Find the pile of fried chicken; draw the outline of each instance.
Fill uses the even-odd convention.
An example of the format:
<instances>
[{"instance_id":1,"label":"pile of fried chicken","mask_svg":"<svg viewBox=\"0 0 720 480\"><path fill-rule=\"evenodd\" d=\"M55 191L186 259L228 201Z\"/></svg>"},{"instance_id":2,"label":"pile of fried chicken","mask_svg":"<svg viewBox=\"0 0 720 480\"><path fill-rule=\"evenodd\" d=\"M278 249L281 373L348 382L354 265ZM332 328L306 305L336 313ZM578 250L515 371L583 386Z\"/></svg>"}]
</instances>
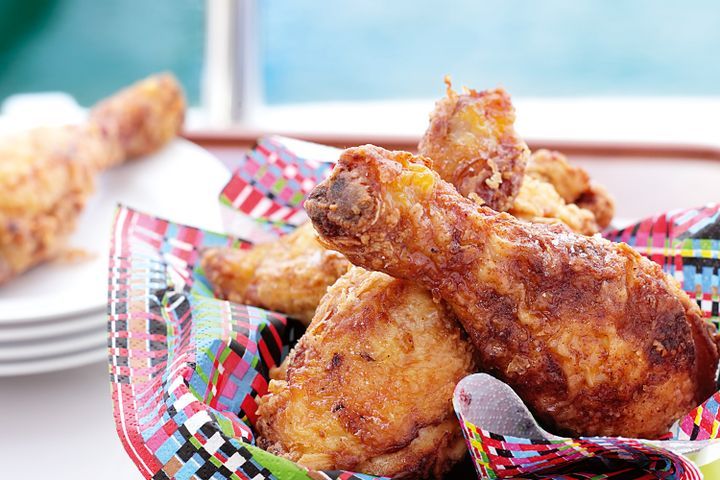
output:
<instances>
[{"instance_id":1,"label":"pile of fried chicken","mask_svg":"<svg viewBox=\"0 0 720 480\"><path fill-rule=\"evenodd\" d=\"M37 128L18 135L6 136L0 139L0 284L44 262L54 259L62 253L79 217L95 187L95 178L101 171L138 157L157 151L177 135L183 123L185 112L185 102L182 90L176 79L170 74L159 74L145 79L98 103L91 111L87 122L81 125Z\"/></svg>"},{"instance_id":2,"label":"pile of fried chicken","mask_svg":"<svg viewBox=\"0 0 720 480\"><path fill-rule=\"evenodd\" d=\"M555 433L576 436L602 435L655 438L665 434L672 423L714 393L718 354L714 327L704 321L696 303L658 266L623 243L612 243L595 234L610 224L615 206L607 191L559 153L542 150L532 153L514 130L515 113L508 94L501 89L455 93L448 84L448 95L437 103L416 155L368 145L344 150L329 178L314 189L304 204L311 221L277 241L242 250L223 248L205 251L202 265L219 297L282 312L307 324L307 330L281 366L273 372L268 393L259 400L257 428L259 446L313 469L348 470L379 475L418 478L441 477L468 452L450 400L456 383L467 374L486 371L512 386L542 424Z\"/></svg>"}]
</instances>

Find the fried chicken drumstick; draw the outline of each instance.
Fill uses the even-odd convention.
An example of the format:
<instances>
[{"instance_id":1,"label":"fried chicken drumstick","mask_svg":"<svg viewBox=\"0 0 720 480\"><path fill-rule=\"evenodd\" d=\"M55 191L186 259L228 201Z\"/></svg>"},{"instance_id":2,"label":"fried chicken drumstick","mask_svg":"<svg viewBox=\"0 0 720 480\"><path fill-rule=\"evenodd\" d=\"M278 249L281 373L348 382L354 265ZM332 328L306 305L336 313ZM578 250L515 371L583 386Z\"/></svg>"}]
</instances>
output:
<instances>
[{"instance_id":1,"label":"fried chicken drumstick","mask_svg":"<svg viewBox=\"0 0 720 480\"><path fill-rule=\"evenodd\" d=\"M508 209L519 218L529 221L562 222L578 233L595 234L599 228L593 213L572 203L589 189L589 176L581 169L569 164L562 154L542 150L534 153L524 181L523 177L528 154L527 146L516 134L513 126L515 115L509 96L502 89L456 93L448 85L447 97L438 102L430 118L430 124L419 146L420 151L433 158L432 167L460 190L499 210ZM231 301L248 304L285 313L308 324L320 299L330 285L347 270L348 262L335 252L327 252L317 241L310 225L298 228L298 232L272 242L242 252L232 248L212 249L203 254L203 263L206 274L218 296ZM612 218L612 207L607 222Z\"/></svg>"},{"instance_id":2,"label":"fried chicken drumstick","mask_svg":"<svg viewBox=\"0 0 720 480\"><path fill-rule=\"evenodd\" d=\"M514 129L515 112L508 94L502 89L480 91L470 90L459 94L452 90L449 79L446 79L447 96L437 102L434 112L430 115L430 124L418 147L420 155L431 158L435 169L443 179L453 184L462 195L480 199L491 208L498 211L506 211L511 207L520 187L529 154L528 146L519 138Z\"/></svg>"},{"instance_id":3,"label":"fried chicken drumstick","mask_svg":"<svg viewBox=\"0 0 720 480\"><path fill-rule=\"evenodd\" d=\"M312 224L308 222L291 233L275 241L256 245L246 250L228 247L210 249L203 253L202 266L218 297L238 303L247 304L284 313L308 325L320 300L330 286L351 267L350 263L340 253L324 248L318 241Z\"/></svg>"},{"instance_id":4,"label":"fried chicken drumstick","mask_svg":"<svg viewBox=\"0 0 720 480\"><path fill-rule=\"evenodd\" d=\"M0 138L0 261L0 284L36 265L52 258L60 252L76 221L94 187L94 177L100 171L129 159L157 150L177 134L182 124L185 106L182 92L176 80L171 75L158 75L142 81L102 102L92 110L88 121L85 125L35 129L20 135Z\"/></svg>"},{"instance_id":5,"label":"fried chicken drumstick","mask_svg":"<svg viewBox=\"0 0 720 480\"><path fill-rule=\"evenodd\" d=\"M472 193L496 208L506 208L511 205L519 187L529 152L525 143L517 137L513 129L514 111L508 95L502 90L473 91L457 94L448 85L448 96L438 102L425 135L418 148L433 154L437 159L435 165L446 177L468 193ZM203 265L208 278L218 296L238 303L244 303L285 313L308 324L325 290L351 265L339 253L328 251L317 242L313 228L309 223L286 237L242 251L231 248L212 249L203 254Z\"/></svg>"},{"instance_id":6,"label":"fried chicken drumstick","mask_svg":"<svg viewBox=\"0 0 720 480\"><path fill-rule=\"evenodd\" d=\"M333 285L321 302L312 323L289 357L284 380L271 380L268 394L260 399L256 427L259 434L258 445L272 453L279 454L310 468L332 470L343 469L384 476L407 476L413 478L437 478L466 454L466 447L451 402L456 382L474 370L473 349L457 321L444 304L434 302L430 293L413 283L392 278L384 274L353 268Z\"/></svg>"},{"instance_id":7,"label":"fried chicken drumstick","mask_svg":"<svg viewBox=\"0 0 720 480\"><path fill-rule=\"evenodd\" d=\"M514 130L515 112L509 96L502 88L482 91L470 90L456 94L447 78L447 96L438 101L430 117L430 123L418 146L419 155L432 159L431 167L445 180L454 185L462 195L498 211L507 211L524 220L543 223L562 222L576 232L591 235L608 226L613 216L614 206L612 199L602 187L591 183L588 175L583 169L569 163L564 155L546 150L539 150L530 156L528 148Z\"/></svg>"},{"instance_id":8,"label":"fried chicken drumstick","mask_svg":"<svg viewBox=\"0 0 720 480\"><path fill-rule=\"evenodd\" d=\"M304 205L322 241L357 265L415 281L446 301L460 320L479 353L481 369L498 377L516 390L541 422L558 433L576 435L610 435L655 438L666 432L671 423L713 394L718 358L713 327L703 321L698 307L660 267L624 244L572 233L565 226L524 223L507 214L499 214L469 201L425 165L421 157L367 146L345 150L330 177L315 188Z\"/></svg>"}]
</instances>

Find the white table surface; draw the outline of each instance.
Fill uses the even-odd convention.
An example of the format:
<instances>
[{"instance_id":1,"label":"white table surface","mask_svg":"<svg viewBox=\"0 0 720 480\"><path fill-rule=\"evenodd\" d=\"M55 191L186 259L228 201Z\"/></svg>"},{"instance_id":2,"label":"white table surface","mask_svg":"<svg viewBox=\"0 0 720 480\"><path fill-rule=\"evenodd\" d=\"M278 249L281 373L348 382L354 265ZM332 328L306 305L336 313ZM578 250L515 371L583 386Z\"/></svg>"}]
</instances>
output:
<instances>
[{"instance_id":1,"label":"white table surface","mask_svg":"<svg viewBox=\"0 0 720 480\"><path fill-rule=\"evenodd\" d=\"M116 434L113 419L107 363L100 362L86 366L63 371L19 377L0 378L0 479L17 479L52 478L57 480L70 479L84 479L123 480L142 479L141 475L125 452Z\"/></svg>"}]
</instances>

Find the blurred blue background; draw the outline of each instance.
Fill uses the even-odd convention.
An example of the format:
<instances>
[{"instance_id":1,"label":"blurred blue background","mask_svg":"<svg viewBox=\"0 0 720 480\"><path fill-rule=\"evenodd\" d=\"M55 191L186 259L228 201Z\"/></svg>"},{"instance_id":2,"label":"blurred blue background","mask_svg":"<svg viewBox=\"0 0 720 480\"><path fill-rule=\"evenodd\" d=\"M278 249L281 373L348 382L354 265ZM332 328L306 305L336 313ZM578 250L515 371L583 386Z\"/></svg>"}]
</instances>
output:
<instances>
[{"instance_id":1,"label":"blurred blue background","mask_svg":"<svg viewBox=\"0 0 720 480\"><path fill-rule=\"evenodd\" d=\"M137 79L160 70L170 70L180 77L193 103L198 101L204 43L204 2L200 0L0 0L0 100L14 93L38 91L64 91L74 95L80 103L88 105Z\"/></svg>"},{"instance_id":2,"label":"blurred blue background","mask_svg":"<svg viewBox=\"0 0 720 480\"><path fill-rule=\"evenodd\" d=\"M616 95L720 95L720 3L715 0L692 0L687 2L556 0L533 2L519 0L389 1L374 0L321 2L308 0L259 1L258 6L260 64L265 102L270 103L434 97L442 90L442 76L449 72L458 84L486 87L502 84L515 95L538 96ZM181 78L194 104L199 100L204 34L204 4L203 0L0 0L0 100L12 93L43 90L65 90L87 105L117 88L154 71L170 69Z\"/></svg>"},{"instance_id":3,"label":"blurred blue background","mask_svg":"<svg viewBox=\"0 0 720 480\"><path fill-rule=\"evenodd\" d=\"M665 1L651 0L572 0L546 0L534 2L522 0L481 0L439 1L395 0L391 2L346 0L320 3L309 0L296 0L288 2L263 2L262 14L263 72L266 79L266 98L269 103L323 100L413 97L435 97L443 89L442 76L448 72L460 83L483 88L501 84L515 95L720 95L720 3L716 0Z\"/></svg>"}]
</instances>

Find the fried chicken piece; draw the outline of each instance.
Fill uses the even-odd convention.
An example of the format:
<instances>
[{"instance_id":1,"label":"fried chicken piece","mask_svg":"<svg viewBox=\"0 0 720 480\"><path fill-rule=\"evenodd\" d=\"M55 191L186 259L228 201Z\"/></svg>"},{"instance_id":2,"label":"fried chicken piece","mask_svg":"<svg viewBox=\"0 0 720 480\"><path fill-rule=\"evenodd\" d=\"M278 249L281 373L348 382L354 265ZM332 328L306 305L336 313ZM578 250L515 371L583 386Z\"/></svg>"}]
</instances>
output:
<instances>
[{"instance_id":1,"label":"fried chicken piece","mask_svg":"<svg viewBox=\"0 0 720 480\"><path fill-rule=\"evenodd\" d=\"M329 286L348 270L350 263L340 254L321 246L312 225L308 222L289 234L275 241L256 245L246 250L228 247L210 249L203 253L202 266L218 297L238 303L247 304L280 312L302 321L306 326L310 322L317 306Z\"/></svg>"},{"instance_id":2,"label":"fried chicken piece","mask_svg":"<svg viewBox=\"0 0 720 480\"><path fill-rule=\"evenodd\" d=\"M551 183L534 177L528 174L524 179L518 195L515 199L514 204L509 213L519 219L536 223L554 223L561 222L575 232L587 235L593 235L600 230L593 213L589 210L579 207L572 203L566 203Z\"/></svg>"},{"instance_id":3,"label":"fried chicken piece","mask_svg":"<svg viewBox=\"0 0 720 480\"><path fill-rule=\"evenodd\" d=\"M505 209L510 205L518 190L529 153L526 144L518 138L513 129L514 111L508 94L502 89L456 94L448 82L447 97L438 102L425 137L421 140L419 148L433 158L433 166L446 178L468 194L477 194L486 202L498 209ZM295 235L254 248L251 253L239 252L229 248L211 250L205 254L203 261L208 278L218 296L229 300L275 310L297 318L307 324L327 287L346 271L348 263L334 252L327 252L314 240L311 226Z\"/></svg>"},{"instance_id":4,"label":"fried chicken piece","mask_svg":"<svg viewBox=\"0 0 720 480\"><path fill-rule=\"evenodd\" d=\"M591 182L588 189L582 193L580 197L573 202L581 208L592 212L598 225L602 229L608 228L614 216L615 208L615 204L614 200L605 187L596 183Z\"/></svg>"},{"instance_id":5,"label":"fried chicken piece","mask_svg":"<svg viewBox=\"0 0 720 480\"><path fill-rule=\"evenodd\" d=\"M133 157L159 149L179 131L184 113L184 103L178 83L168 74L146 79L102 103L91 113L89 121L85 125L35 129L25 133L0 139L0 260L0 284L36 265L58 255L94 187L94 177L99 171Z\"/></svg>"},{"instance_id":6,"label":"fried chicken piece","mask_svg":"<svg viewBox=\"0 0 720 480\"><path fill-rule=\"evenodd\" d=\"M589 176L585 170L568 162L566 156L559 152L542 149L532 154L526 170L526 176L551 184L566 204L574 204L578 207L591 212L599 229L604 229L609 225L614 215L614 201L605 188L599 185L592 183ZM535 201L540 209L544 209L546 204L557 205L554 195L538 197ZM571 209L564 214L582 221L581 216ZM522 188L518 196L523 196ZM549 210L558 209L558 207L554 207ZM525 193L526 200L529 195ZM517 204L512 208L517 209Z\"/></svg>"},{"instance_id":7,"label":"fried chicken piece","mask_svg":"<svg viewBox=\"0 0 720 480\"><path fill-rule=\"evenodd\" d=\"M135 158L155 152L175 137L180 131L183 124L186 106L182 89L173 75L165 73L150 77L133 85L98 103L90 112L90 122L101 127L110 139L116 142L122 154L121 159Z\"/></svg>"},{"instance_id":8,"label":"fried chicken piece","mask_svg":"<svg viewBox=\"0 0 720 480\"><path fill-rule=\"evenodd\" d=\"M312 191L305 206L324 244L345 254L352 263L400 278L411 278L447 302L464 326L479 353L480 367L512 386L543 424L557 433L575 435L614 435L655 438L666 432L670 424L714 393L718 356L714 328L702 319L700 309L660 267L625 244L574 234L562 226L525 223L470 202L410 154L367 146L345 150L331 176Z\"/></svg>"},{"instance_id":9,"label":"fried chicken piece","mask_svg":"<svg viewBox=\"0 0 720 480\"><path fill-rule=\"evenodd\" d=\"M290 355L284 380L271 380L268 394L259 400L257 428L259 434L258 445L272 453L281 455L312 469L334 470L339 469L393 477L404 475L414 478L439 477L466 454L466 447L451 402L456 382L474 370L473 349L456 320L442 303L436 303L427 291L411 282L394 279L384 274L353 268L333 285L321 302L309 328Z\"/></svg>"},{"instance_id":10,"label":"fried chicken piece","mask_svg":"<svg viewBox=\"0 0 720 480\"><path fill-rule=\"evenodd\" d=\"M420 155L431 158L435 169L442 178L456 186L461 194L476 199L475 194L491 208L500 211L506 211L511 207L520 187L529 154L528 146L519 138L514 129L515 113L509 95L502 89L481 91L469 90L460 94L452 90L450 82L446 77L447 97L438 101L430 119L430 124L418 147Z\"/></svg>"},{"instance_id":11,"label":"fried chicken piece","mask_svg":"<svg viewBox=\"0 0 720 480\"><path fill-rule=\"evenodd\" d=\"M529 221L547 223L561 221L576 232L591 235L610 224L614 211L614 204L605 190L597 186L592 190L588 174L581 168L570 164L563 154L546 150L539 150L530 157L529 150L514 130L515 113L508 94L502 89L479 91L472 90L459 94L452 90L447 79L447 97L438 101L430 119L430 124L418 147L419 155L432 159L432 168L445 180L454 185L461 194L499 211L509 211L517 217ZM582 205L574 204L582 197Z\"/></svg>"},{"instance_id":12,"label":"fried chicken piece","mask_svg":"<svg viewBox=\"0 0 720 480\"><path fill-rule=\"evenodd\" d=\"M590 178L585 170L575 165L569 163L566 156L559 152L541 149L532 153L526 169L526 174L543 181L550 183L566 203L573 203L589 188L590 182Z\"/></svg>"}]
</instances>

